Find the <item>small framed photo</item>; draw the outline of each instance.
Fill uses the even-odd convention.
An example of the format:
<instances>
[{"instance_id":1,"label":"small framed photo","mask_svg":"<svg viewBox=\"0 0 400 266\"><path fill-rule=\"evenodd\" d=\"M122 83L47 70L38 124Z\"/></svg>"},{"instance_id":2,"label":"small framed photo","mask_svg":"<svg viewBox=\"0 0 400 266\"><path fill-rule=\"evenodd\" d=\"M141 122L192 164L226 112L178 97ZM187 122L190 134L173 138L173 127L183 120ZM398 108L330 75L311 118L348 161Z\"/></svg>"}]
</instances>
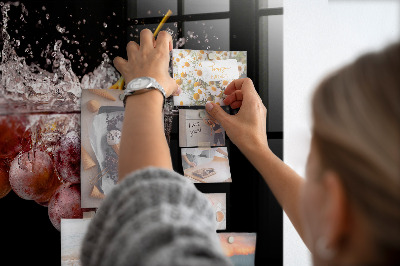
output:
<instances>
[{"instance_id":1,"label":"small framed photo","mask_svg":"<svg viewBox=\"0 0 400 266\"><path fill-rule=\"evenodd\" d=\"M256 234L257 233L218 233L219 237L222 248L224 253L231 261L234 266L247 266L254 265L255 261Z\"/></svg>"},{"instance_id":2,"label":"small framed photo","mask_svg":"<svg viewBox=\"0 0 400 266\"><path fill-rule=\"evenodd\" d=\"M227 209L226 202L227 201L226 197L226 193L211 193L209 194L205 194L205 195L212 205L215 211L215 216L217 224L217 230L226 230L227 213Z\"/></svg>"},{"instance_id":3,"label":"small framed photo","mask_svg":"<svg viewBox=\"0 0 400 266\"><path fill-rule=\"evenodd\" d=\"M225 131L218 121L213 118L209 116L205 109L199 109L195 110L191 109L179 109L179 147L204 147L221 146L225 146Z\"/></svg>"},{"instance_id":4,"label":"small framed photo","mask_svg":"<svg viewBox=\"0 0 400 266\"><path fill-rule=\"evenodd\" d=\"M61 265L65 266L74 265L81 265L80 257L80 253L82 242L87 231L89 225L92 219L61 219Z\"/></svg>"},{"instance_id":5,"label":"small framed photo","mask_svg":"<svg viewBox=\"0 0 400 266\"><path fill-rule=\"evenodd\" d=\"M197 183L211 183L232 182L231 177L228 155L227 147L217 147L213 148L181 148L182 164L185 177L189 178L192 182Z\"/></svg>"}]
</instances>

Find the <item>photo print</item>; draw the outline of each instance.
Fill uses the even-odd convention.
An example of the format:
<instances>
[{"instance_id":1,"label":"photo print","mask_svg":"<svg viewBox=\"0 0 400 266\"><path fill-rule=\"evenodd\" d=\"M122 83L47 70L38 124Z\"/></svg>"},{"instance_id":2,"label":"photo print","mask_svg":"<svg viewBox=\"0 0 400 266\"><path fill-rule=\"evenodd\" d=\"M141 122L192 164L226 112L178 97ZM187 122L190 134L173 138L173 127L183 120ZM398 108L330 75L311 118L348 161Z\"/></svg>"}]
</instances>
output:
<instances>
[{"instance_id":1,"label":"photo print","mask_svg":"<svg viewBox=\"0 0 400 266\"><path fill-rule=\"evenodd\" d=\"M88 89L82 90L81 111L81 120L82 122L81 131L81 204L82 208L98 208L103 199L118 182L118 167L119 145L121 134L124 112L123 104L118 96L124 91L120 90L103 89L92 91Z\"/></svg>"},{"instance_id":2,"label":"photo print","mask_svg":"<svg viewBox=\"0 0 400 266\"><path fill-rule=\"evenodd\" d=\"M61 266L78 266L82 265L80 259L80 253L82 242L87 231L89 225L92 219L61 219Z\"/></svg>"},{"instance_id":3,"label":"photo print","mask_svg":"<svg viewBox=\"0 0 400 266\"><path fill-rule=\"evenodd\" d=\"M176 82L181 88L182 91L179 96L174 96L174 106L204 106L208 100L219 104L222 106L224 105L223 101L225 97L224 91L231 81L235 79L243 78L247 76L247 51L219 51L203 50L173 49L172 56L173 76Z\"/></svg>"},{"instance_id":4,"label":"photo print","mask_svg":"<svg viewBox=\"0 0 400 266\"><path fill-rule=\"evenodd\" d=\"M228 156L228 152L226 147L217 147L213 148L182 148L181 150L183 171L184 171L184 176L190 180L195 183L211 183L232 182L231 176Z\"/></svg>"},{"instance_id":5,"label":"photo print","mask_svg":"<svg viewBox=\"0 0 400 266\"><path fill-rule=\"evenodd\" d=\"M220 124L220 123L210 116L208 114L205 109L199 109L195 110L191 109L179 109L179 147L202 147L221 146L225 146L225 131Z\"/></svg>"},{"instance_id":6,"label":"photo print","mask_svg":"<svg viewBox=\"0 0 400 266\"><path fill-rule=\"evenodd\" d=\"M226 215L227 211L226 204L226 193L211 193L209 194L205 194L205 195L212 205L215 211L215 215L217 224L217 230L226 230Z\"/></svg>"},{"instance_id":7,"label":"photo print","mask_svg":"<svg viewBox=\"0 0 400 266\"><path fill-rule=\"evenodd\" d=\"M253 266L255 262L256 235L255 233L218 233L219 237L222 248L224 253L231 261L234 266Z\"/></svg>"}]
</instances>

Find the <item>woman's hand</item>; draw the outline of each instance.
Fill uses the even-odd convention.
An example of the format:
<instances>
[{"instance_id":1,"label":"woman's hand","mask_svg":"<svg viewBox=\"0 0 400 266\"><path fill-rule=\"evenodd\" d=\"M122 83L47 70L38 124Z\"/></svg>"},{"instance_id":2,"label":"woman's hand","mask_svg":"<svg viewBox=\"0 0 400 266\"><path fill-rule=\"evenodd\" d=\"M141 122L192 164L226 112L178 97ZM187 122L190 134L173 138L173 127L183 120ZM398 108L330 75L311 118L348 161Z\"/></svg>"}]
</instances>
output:
<instances>
[{"instance_id":1,"label":"woman's hand","mask_svg":"<svg viewBox=\"0 0 400 266\"><path fill-rule=\"evenodd\" d=\"M152 77L164 88L167 97L173 94L177 91L177 84L169 74L168 71L170 56L169 58L169 53L172 49L172 38L170 34L162 30L158 35L156 40L154 39L153 34L149 29L143 29L140 34L140 46L134 41L129 42L127 46L127 53L128 61L118 56L114 60L114 65L124 78L126 83L128 83L135 78L144 77Z\"/></svg>"},{"instance_id":2,"label":"woman's hand","mask_svg":"<svg viewBox=\"0 0 400 266\"><path fill-rule=\"evenodd\" d=\"M206 109L210 115L216 119L222 126L233 143L245 154L260 147L260 145L267 146L266 123L266 119L267 111L255 89L251 79L247 78L235 80L228 85L225 91L227 96L224 102L226 105L230 105L232 109L240 108L239 112L235 115L228 115L219 105L210 102L206 104Z\"/></svg>"}]
</instances>

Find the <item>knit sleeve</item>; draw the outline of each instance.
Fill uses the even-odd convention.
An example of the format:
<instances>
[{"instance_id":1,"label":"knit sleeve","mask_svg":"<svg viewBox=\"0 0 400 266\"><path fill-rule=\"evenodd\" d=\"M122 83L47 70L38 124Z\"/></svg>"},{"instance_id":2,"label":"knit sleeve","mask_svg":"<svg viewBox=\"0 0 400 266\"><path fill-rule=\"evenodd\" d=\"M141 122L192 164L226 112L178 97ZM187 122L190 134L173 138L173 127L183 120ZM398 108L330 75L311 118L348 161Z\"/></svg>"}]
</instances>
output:
<instances>
[{"instance_id":1,"label":"knit sleeve","mask_svg":"<svg viewBox=\"0 0 400 266\"><path fill-rule=\"evenodd\" d=\"M82 244L81 255L81 261L84 266L99 266L110 265L121 266L172 265L176 266L207 265L230 265L229 261L223 254L216 233L215 215L210 203L191 183L182 176L172 171L156 168L146 168L134 172L127 177L111 191L104 200L90 224Z\"/></svg>"}]
</instances>

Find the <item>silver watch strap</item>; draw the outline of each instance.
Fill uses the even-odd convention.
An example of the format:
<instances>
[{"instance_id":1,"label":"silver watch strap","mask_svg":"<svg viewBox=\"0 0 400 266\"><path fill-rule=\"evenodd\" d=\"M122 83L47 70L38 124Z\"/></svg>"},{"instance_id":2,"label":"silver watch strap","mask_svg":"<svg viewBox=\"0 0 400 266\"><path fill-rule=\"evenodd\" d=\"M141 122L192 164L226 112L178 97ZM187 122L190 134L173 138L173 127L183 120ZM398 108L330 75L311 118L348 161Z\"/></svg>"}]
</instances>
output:
<instances>
[{"instance_id":1,"label":"silver watch strap","mask_svg":"<svg viewBox=\"0 0 400 266\"><path fill-rule=\"evenodd\" d=\"M154 89L160 91L163 96L165 103L166 95L164 88L153 78L149 77L150 78L152 83L155 86L146 87L141 90L152 90ZM134 95L137 91L124 91L124 93L120 95L120 100L122 100L125 108L126 105L126 100L128 96ZM129 88L129 84L134 81L136 80L134 79L129 82L126 87Z\"/></svg>"}]
</instances>

